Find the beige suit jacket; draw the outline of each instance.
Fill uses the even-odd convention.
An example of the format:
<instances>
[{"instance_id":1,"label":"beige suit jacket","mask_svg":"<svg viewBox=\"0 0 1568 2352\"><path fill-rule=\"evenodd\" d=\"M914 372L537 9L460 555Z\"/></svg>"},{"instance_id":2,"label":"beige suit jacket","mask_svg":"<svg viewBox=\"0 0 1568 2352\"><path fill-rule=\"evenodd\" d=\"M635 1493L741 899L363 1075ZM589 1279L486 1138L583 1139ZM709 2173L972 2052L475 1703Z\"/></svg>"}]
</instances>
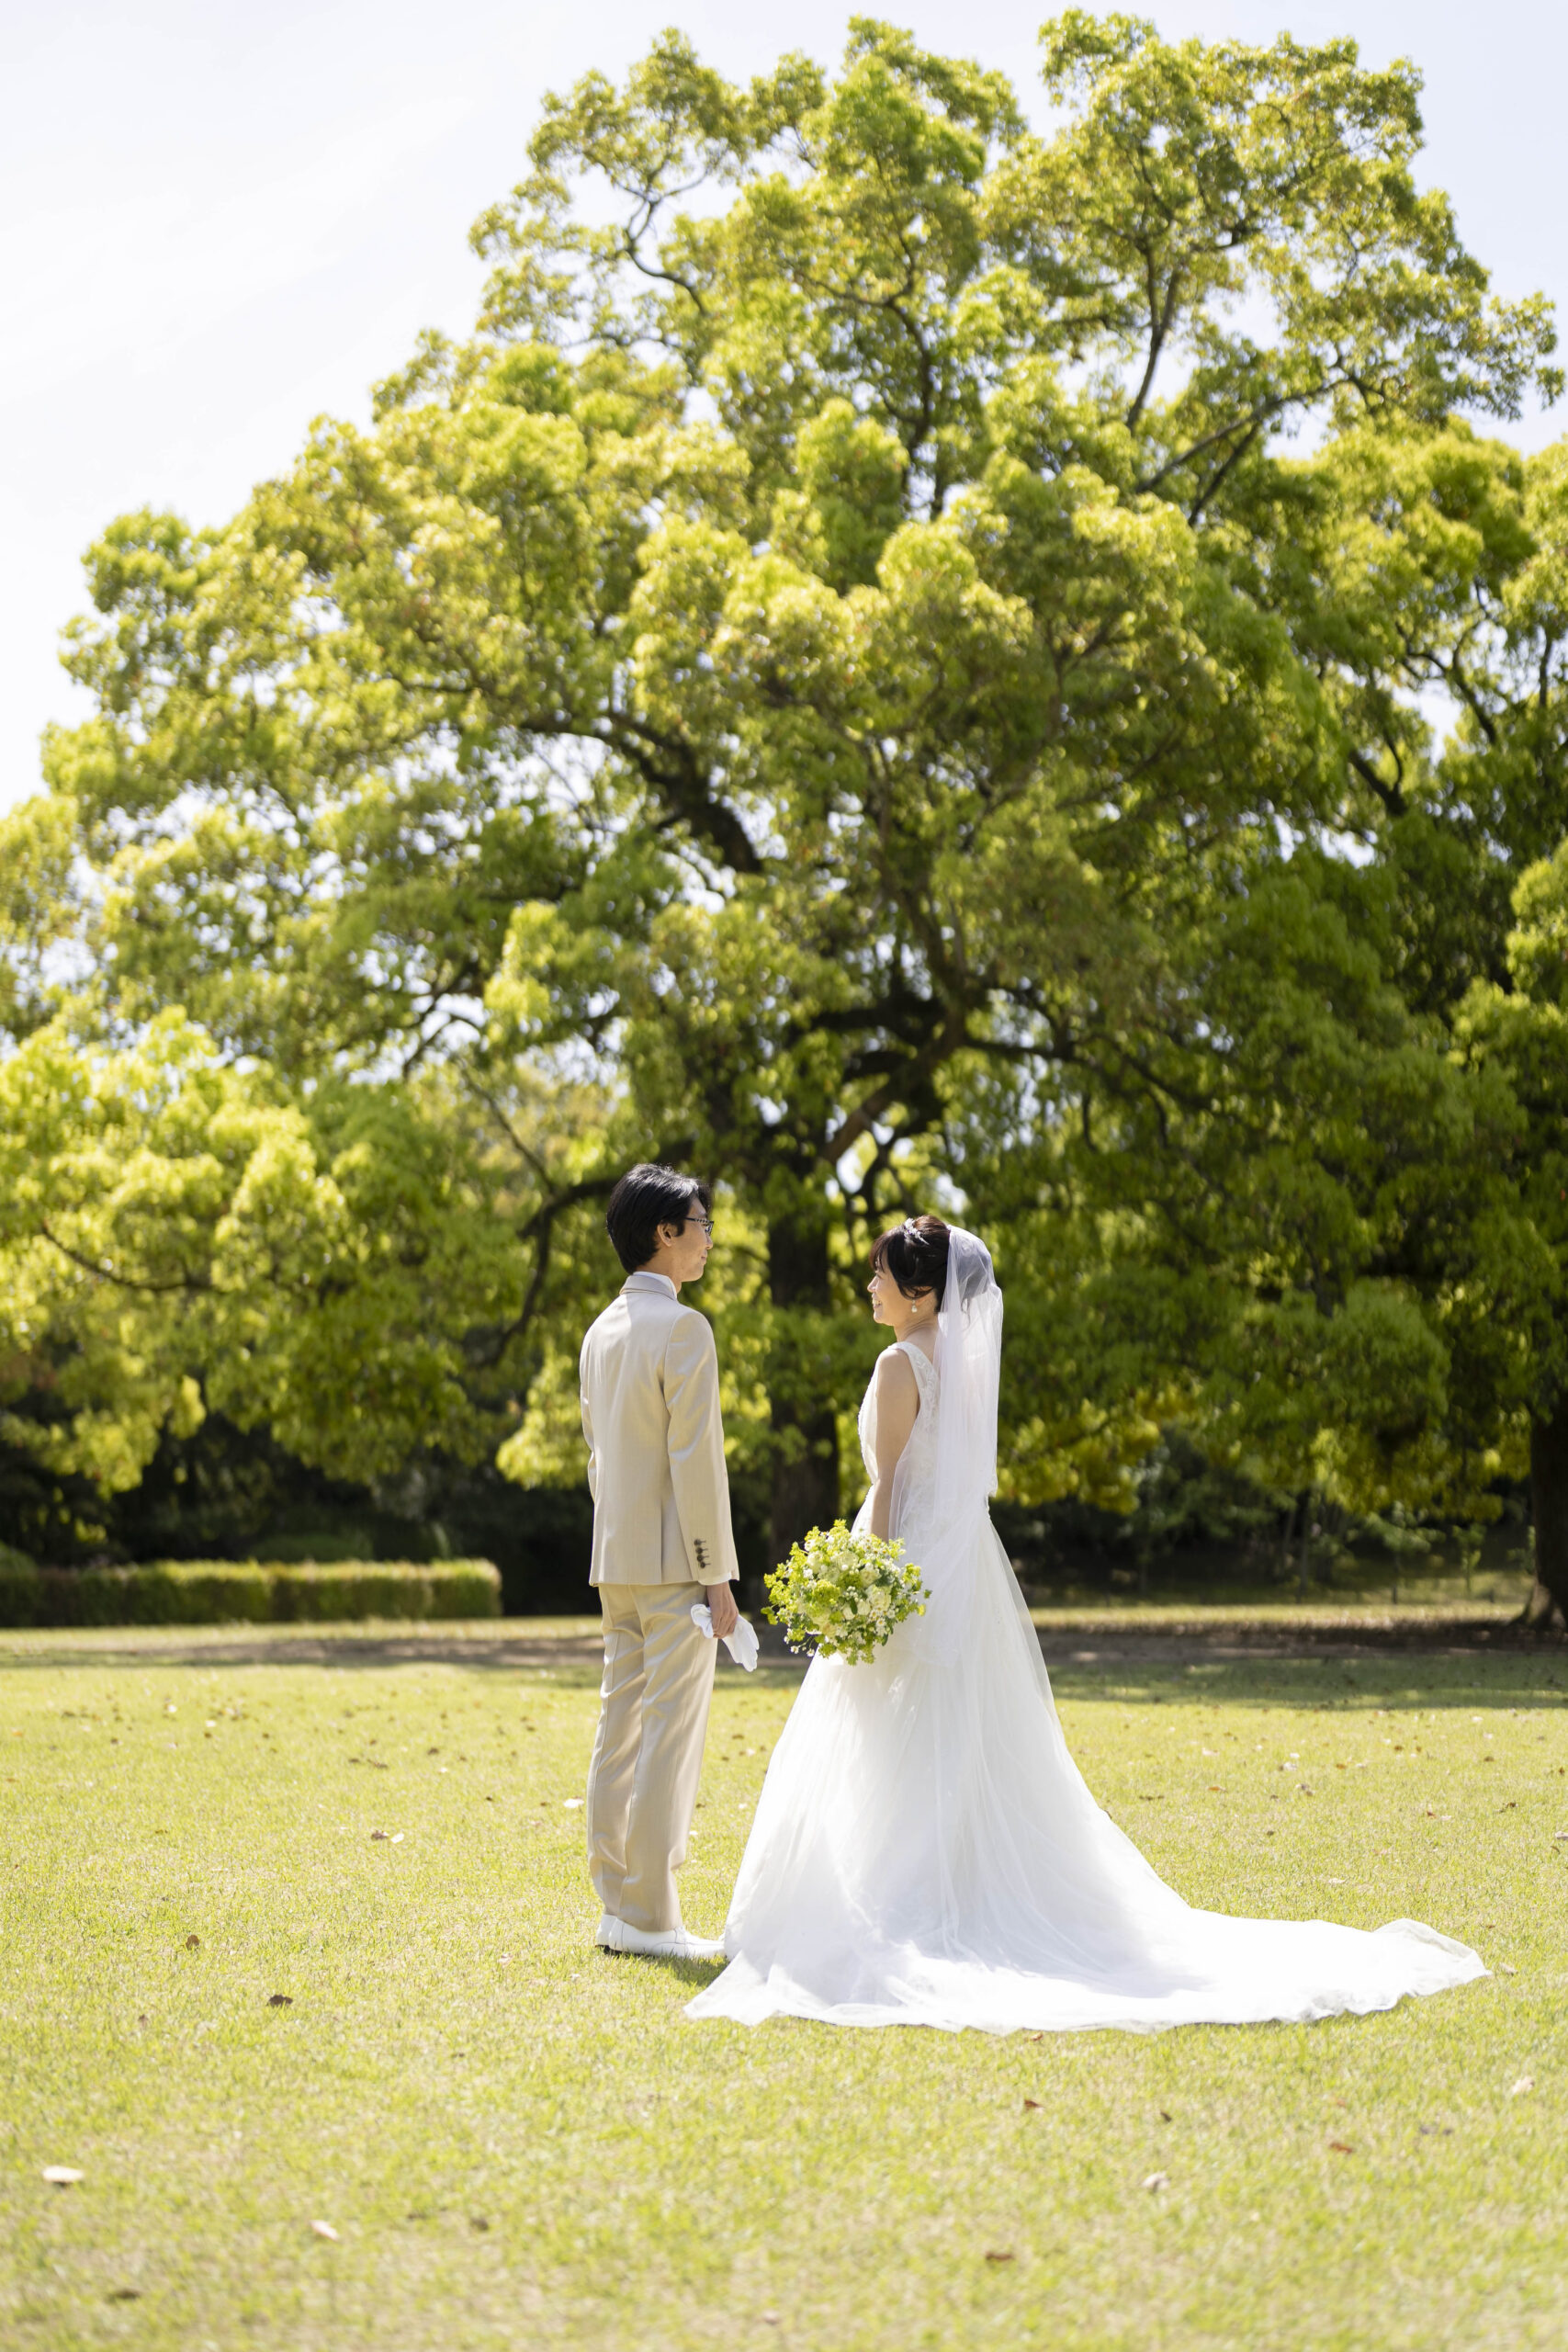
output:
<instances>
[{"instance_id":1,"label":"beige suit jacket","mask_svg":"<svg viewBox=\"0 0 1568 2352\"><path fill-rule=\"evenodd\" d=\"M589 1483L594 1504L591 1583L728 1582L738 1575L720 1413L716 1351L711 1328L701 1315L681 1305L671 1284L662 1276L638 1272L588 1330L580 1359L582 1425L589 1450Z\"/></svg>"}]
</instances>

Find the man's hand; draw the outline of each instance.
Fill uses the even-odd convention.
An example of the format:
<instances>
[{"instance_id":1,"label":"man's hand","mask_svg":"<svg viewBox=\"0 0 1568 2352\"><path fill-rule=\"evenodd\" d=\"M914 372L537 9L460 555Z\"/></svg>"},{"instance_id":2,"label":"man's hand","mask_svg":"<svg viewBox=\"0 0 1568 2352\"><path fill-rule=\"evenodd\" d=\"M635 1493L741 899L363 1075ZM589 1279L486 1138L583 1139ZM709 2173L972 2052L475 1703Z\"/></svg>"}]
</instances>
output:
<instances>
[{"instance_id":1,"label":"man's hand","mask_svg":"<svg viewBox=\"0 0 1568 2352\"><path fill-rule=\"evenodd\" d=\"M726 1582L703 1588L705 1600L710 1611L715 1640L722 1640L734 1630L739 1621L739 1614L730 1583Z\"/></svg>"}]
</instances>

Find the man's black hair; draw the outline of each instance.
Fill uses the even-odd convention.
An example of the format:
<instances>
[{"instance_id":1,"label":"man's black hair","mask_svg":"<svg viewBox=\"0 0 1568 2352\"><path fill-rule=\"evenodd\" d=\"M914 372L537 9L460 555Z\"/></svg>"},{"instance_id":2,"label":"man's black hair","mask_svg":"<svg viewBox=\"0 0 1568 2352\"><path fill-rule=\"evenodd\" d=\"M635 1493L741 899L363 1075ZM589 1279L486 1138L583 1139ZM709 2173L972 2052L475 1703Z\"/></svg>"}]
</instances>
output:
<instances>
[{"instance_id":1,"label":"man's black hair","mask_svg":"<svg viewBox=\"0 0 1568 2352\"><path fill-rule=\"evenodd\" d=\"M705 1182L661 1165L644 1163L632 1168L617 1182L607 1204L605 1225L622 1266L629 1273L644 1267L658 1250L658 1227L661 1225L683 1226L698 1204L705 1214L711 1214L711 1189Z\"/></svg>"}]
</instances>

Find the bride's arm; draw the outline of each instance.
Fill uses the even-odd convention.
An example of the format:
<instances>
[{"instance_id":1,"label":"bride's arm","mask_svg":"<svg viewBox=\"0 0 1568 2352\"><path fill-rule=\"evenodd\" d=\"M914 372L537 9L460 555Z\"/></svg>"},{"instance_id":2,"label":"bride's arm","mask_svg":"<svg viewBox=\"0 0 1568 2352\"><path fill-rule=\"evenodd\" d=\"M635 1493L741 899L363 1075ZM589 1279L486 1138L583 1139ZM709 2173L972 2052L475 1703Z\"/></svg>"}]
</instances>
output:
<instances>
[{"instance_id":1,"label":"bride's arm","mask_svg":"<svg viewBox=\"0 0 1568 2352\"><path fill-rule=\"evenodd\" d=\"M886 1540L888 1534L895 1470L911 1434L919 1406L919 1393L914 1372L902 1350L889 1348L878 1360L874 1383L873 1453L876 1472L870 1498L870 1529L873 1533Z\"/></svg>"}]
</instances>

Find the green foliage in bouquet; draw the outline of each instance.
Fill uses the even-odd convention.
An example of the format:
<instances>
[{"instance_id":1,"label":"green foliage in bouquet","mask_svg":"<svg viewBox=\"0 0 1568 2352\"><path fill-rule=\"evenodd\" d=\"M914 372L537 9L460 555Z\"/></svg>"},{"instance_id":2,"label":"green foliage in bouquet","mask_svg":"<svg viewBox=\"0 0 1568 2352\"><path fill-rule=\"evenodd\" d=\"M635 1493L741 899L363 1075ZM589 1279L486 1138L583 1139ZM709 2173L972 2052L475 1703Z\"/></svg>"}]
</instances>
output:
<instances>
[{"instance_id":1,"label":"green foliage in bouquet","mask_svg":"<svg viewBox=\"0 0 1568 2352\"><path fill-rule=\"evenodd\" d=\"M790 1646L863 1663L886 1642L896 1626L913 1614L923 1614L928 1593L919 1567L902 1560L903 1546L867 1533L852 1533L841 1518L828 1532L815 1527L793 1548L786 1562L765 1579L770 1604L762 1612L772 1623L783 1624Z\"/></svg>"}]
</instances>

